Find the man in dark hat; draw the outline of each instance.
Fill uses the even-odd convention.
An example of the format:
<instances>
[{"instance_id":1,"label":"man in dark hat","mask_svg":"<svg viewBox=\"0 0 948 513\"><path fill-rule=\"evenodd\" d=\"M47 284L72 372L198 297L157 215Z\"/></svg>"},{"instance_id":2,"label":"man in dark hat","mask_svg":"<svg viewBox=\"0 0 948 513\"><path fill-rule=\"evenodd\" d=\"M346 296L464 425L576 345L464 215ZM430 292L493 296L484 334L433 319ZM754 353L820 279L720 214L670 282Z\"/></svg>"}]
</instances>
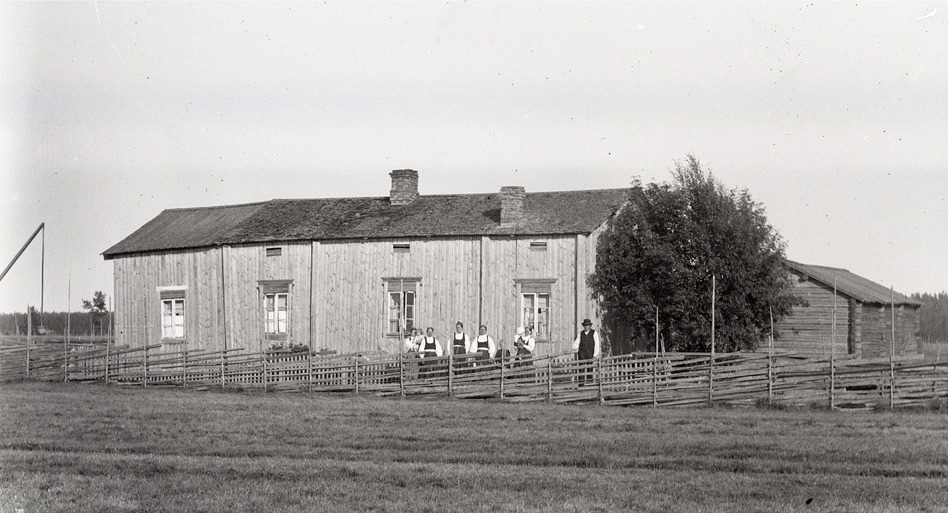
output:
<instances>
[{"instance_id":1,"label":"man in dark hat","mask_svg":"<svg viewBox=\"0 0 948 513\"><path fill-rule=\"evenodd\" d=\"M592 329L592 321L587 318L582 321L583 329L574 341L572 345L572 349L577 351L577 360L591 360L600 356L601 344L599 335L597 331ZM591 378L591 372L589 369L579 370L579 380L581 384Z\"/></svg>"}]
</instances>

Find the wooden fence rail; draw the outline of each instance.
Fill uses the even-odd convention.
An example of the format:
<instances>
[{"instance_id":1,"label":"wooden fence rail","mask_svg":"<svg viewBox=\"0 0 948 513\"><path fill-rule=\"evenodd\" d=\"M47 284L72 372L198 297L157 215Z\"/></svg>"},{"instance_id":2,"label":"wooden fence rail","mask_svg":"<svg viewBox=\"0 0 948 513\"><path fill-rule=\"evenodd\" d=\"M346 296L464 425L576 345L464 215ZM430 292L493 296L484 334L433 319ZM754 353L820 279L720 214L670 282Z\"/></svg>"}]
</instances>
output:
<instances>
[{"instance_id":1,"label":"wooden fence rail","mask_svg":"<svg viewBox=\"0 0 948 513\"><path fill-rule=\"evenodd\" d=\"M339 355L319 353L255 353L242 350L159 352L160 345L134 348L96 344L54 345L0 346L0 382L28 379L41 380L92 381L142 386L229 387L259 387L267 390L366 393L390 396L438 394L459 398L495 398L512 402L582 403L633 406L687 406L713 404L752 404L760 402L788 405L832 405L838 409L863 409L913 407L948 399L948 362L928 363L910 360L818 360L798 358L791 354L729 353L713 355L700 353L638 353L578 361L571 352L533 358L483 359L474 354L428 358L372 352Z\"/></svg>"}]
</instances>

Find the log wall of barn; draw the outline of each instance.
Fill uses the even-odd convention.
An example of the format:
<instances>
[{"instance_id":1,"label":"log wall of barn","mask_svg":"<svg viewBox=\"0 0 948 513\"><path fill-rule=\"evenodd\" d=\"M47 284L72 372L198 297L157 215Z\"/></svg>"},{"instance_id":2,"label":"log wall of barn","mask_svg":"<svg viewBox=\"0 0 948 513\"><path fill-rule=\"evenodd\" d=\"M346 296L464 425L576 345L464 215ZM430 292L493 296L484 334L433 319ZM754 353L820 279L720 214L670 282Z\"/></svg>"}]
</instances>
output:
<instances>
[{"instance_id":1,"label":"log wall of barn","mask_svg":"<svg viewBox=\"0 0 948 513\"><path fill-rule=\"evenodd\" d=\"M839 294L836 299L836 335L834 339L832 335L833 327L833 306L834 302L833 289L813 280L800 281L799 276L793 275L792 279L795 285L794 293L807 302L808 306L797 306L793 308L792 315L788 316L776 323L777 336L774 341L775 349L795 351L803 355L817 357L829 357L832 349L840 356L850 353L850 303L848 297ZM767 350L767 340L760 345L762 350ZM834 340L834 347L830 347L830 340Z\"/></svg>"},{"instance_id":2,"label":"log wall of barn","mask_svg":"<svg viewBox=\"0 0 948 513\"><path fill-rule=\"evenodd\" d=\"M891 344L892 338L892 309L890 305L885 305L866 303L861 305L860 325L859 354L866 358L887 358L892 354L896 357L911 357L919 354L917 344L918 322L918 308L910 305L895 305L895 341L894 352Z\"/></svg>"}]
</instances>

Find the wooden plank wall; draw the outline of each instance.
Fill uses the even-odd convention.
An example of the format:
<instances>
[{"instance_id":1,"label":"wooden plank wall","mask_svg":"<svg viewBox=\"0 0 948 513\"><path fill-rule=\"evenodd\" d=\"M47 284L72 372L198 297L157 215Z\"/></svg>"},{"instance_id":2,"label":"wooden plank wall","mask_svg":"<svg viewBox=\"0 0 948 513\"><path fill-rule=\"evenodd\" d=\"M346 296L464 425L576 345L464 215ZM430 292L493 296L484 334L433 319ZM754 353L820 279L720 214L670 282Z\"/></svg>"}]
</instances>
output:
<instances>
[{"instance_id":1,"label":"wooden plank wall","mask_svg":"<svg viewBox=\"0 0 948 513\"><path fill-rule=\"evenodd\" d=\"M890 357L892 333L892 317L890 305L867 304L862 304L861 335L861 356L868 358L885 358ZM895 305L895 357L914 356L919 354L917 344L918 318L918 308L904 305Z\"/></svg>"},{"instance_id":2,"label":"wooden plank wall","mask_svg":"<svg viewBox=\"0 0 948 513\"><path fill-rule=\"evenodd\" d=\"M310 270L311 246L308 242L225 247L226 276L225 299L228 321L228 347L239 347L260 352L275 341L264 341L262 294L258 288L260 280L292 280L289 292L289 322L288 335L284 343L310 345L309 319L310 311ZM266 256L265 249L281 247L281 256Z\"/></svg>"},{"instance_id":3,"label":"wooden plank wall","mask_svg":"<svg viewBox=\"0 0 948 513\"><path fill-rule=\"evenodd\" d=\"M800 281L798 276L792 275L795 286L794 292L808 302L808 306L798 306L793 309L793 313L776 324L776 328L779 335L774 342L774 348L795 351L807 356L829 358L831 350L833 307L833 289L813 280ZM838 357L849 353L850 319L849 297L839 294L836 301L837 315L836 325L835 352ZM762 342L761 347L766 350L767 344Z\"/></svg>"},{"instance_id":4,"label":"wooden plank wall","mask_svg":"<svg viewBox=\"0 0 948 513\"><path fill-rule=\"evenodd\" d=\"M168 351L216 349L222 345L224 328L223 317L222 290L220 285L221 269L220 248L215 249L165 252L118 258L114 260L115 329L116 343L137 346L161 344L160 287L186 287L185 316L186 322L185 343L166 343L162 349Z\"/></svg>"},{"instance_id":5,"label":"wooden plank wall","mask_svg":"<svg viewBox=\"0 0 948 513\"><path fill-rule=\"evenodd\" d=\"M418 278L416 325L435 327L437 335L445 341L457 320L464 322L468 336L475 336L480 322L488 325L491 336L510 349L516 328L521 321L516 279L555 279L551 286L551 342L539 344L538 355L567 351L584 317L600 320L595 300L590 300L585 277L594 270L596 236L567 235L563 236L476 236L447 239L397 239L410 244L409 252L393 251L396 239L244 245L203 250L179 251L116 258L114 262L118 340L133 346L160 344L160 321L159 286L186 286L186 344L169 344L163 351L232 349L237 347L252 351L264 350L271 342L264 340L262 298L258 285L261 280L291 280L289 343L306 344L315 350L331 349L341 353L378 350L396 354L400 349L400 339L386 336L387 305L383 278ZM266 247L281 247L281 256L267 256ZM531 241L547 242L546 250L530 249Z\"/></svg>"}]
</instances>

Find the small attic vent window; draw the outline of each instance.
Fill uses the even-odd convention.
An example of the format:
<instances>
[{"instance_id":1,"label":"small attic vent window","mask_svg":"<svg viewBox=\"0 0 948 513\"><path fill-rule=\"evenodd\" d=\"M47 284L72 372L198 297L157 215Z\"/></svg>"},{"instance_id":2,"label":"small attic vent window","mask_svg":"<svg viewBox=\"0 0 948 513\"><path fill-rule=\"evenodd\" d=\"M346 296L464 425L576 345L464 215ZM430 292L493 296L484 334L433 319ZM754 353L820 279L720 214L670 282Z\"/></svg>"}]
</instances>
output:
<instances>
[{"instance_id":1,"label":"small attic vent window","mask_svg":"<svg viewBox=\"0 0 948 513\"><path fill-rule=\"evenodd\" d=\"M547 242L545 241L533 241L531 242L530 243L530 249L533 250L542 251L546 251L547 249Z\"/></svg>"},{"instance_id":2,"label":"small attic vent window","mask_svg":"<svg viewBox=\"0 0 948 513\"><path fill-rule=\"evenodd\" d=\"M409 252L410 250L410 244L408 243L394 243L393 246L393 251L396 252Z\"/></svg>"},{"instance_id":3,"label":"small attic vent window","mask_svg":"<svg viewBox=\"0 0 948 513\"><path fill-rule=\"evenodd\" d=\"M267 257L278 256L282 255L282 248L280 247L269 247L265 249L265 254Z\"/></svg>"}]
</instances>

